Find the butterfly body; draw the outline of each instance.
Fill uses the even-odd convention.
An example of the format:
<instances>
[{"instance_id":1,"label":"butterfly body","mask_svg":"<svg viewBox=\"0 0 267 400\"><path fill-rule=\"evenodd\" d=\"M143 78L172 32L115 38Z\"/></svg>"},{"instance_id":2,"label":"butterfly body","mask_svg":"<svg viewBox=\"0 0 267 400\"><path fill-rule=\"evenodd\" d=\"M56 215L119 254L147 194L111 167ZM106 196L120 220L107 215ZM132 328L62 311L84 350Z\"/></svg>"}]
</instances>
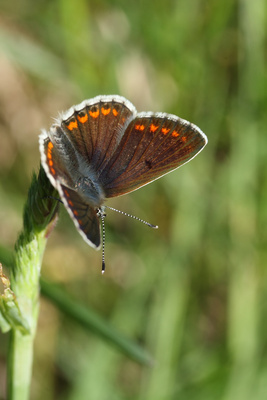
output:
<instances>
[{"instance_id":1,"label":"butterfly body","mask_svg":"<svg viewBox=\"0 0 267 400\"><path fill-rule=\"evenodd\" d=\"M40 136L40 142L41 162L52 184L58 191L62 200L80 233L83 237L92 247L99 248L100 240L99 210L107 198L123 195L139 188L170 172L189 161L198 154L207 143L207 139L204 133L196 126L174 115L163 113L142 112L138 113L133 105L123 97L116 95L112 96L99 96L73 107L61 116L48 132L44 131Z\"/></svg>"}]
</instances>

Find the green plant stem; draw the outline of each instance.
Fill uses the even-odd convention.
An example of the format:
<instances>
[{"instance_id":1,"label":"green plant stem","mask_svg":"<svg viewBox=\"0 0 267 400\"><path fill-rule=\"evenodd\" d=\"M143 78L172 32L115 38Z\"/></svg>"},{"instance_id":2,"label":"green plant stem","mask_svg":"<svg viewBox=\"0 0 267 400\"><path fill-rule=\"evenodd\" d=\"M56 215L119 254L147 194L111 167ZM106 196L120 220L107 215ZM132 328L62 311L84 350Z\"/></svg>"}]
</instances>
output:
<instances>
[{"instance_id":1,"label":"green plant stem","mask_svg":"<svg viewBox=\"0 0 267 400\"><path fill-rule=\"evenodd\" d=\"M15 261L11 273L10 281L12 290L16 296L22 317L28 327L28 332L23 331L18 323L13 325L10 341L8 357L8 400L26 400L29 398L32 370L33 350L33 343L35 335L39 308L39 282L42 259L46 243L47 237L54 225L56 220L58 202L51 198L56 196L55 190L51 185L47 178L43 169L41 167L38 178L34 175L32 181L24 211L23 230L19 237L15 247Z\"/></svg>"},{"instance_id":2,"label":"green plant stem","mask_svg":"<svg viewBox=\"0 0 267 400\"><path fill-rule=\"evenodd\" d=\"M11 333L9 352L9 362L8 375L9 379L8 386L8 399L28 399L29 397L30 386L32 371L33 347L34 333L29 335L24 335L17 330L13 329Z\"/></svg>"}]
</instances>

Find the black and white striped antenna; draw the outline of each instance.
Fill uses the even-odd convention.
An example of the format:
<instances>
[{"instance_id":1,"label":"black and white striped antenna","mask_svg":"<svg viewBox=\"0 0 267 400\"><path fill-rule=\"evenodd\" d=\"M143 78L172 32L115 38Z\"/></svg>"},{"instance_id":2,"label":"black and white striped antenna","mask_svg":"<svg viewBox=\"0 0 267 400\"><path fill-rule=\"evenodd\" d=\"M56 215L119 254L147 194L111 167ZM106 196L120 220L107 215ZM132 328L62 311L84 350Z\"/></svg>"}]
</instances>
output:
<instances>
[{"instance_id":1,"label":"black and white striped antenna","mask_svg":"<svg viewBox=\"0 0 267 400\"><path fill-rule=\"evenodd\" d=\"M99 208L99 217L101 218L102 232L102 274L104 274L105 270L105 228L104 219L106 216L105 211L104 213L105 208L106 208L119 213L125 216L129 217L138 221L146 225L151 228L156 229L159 227L137 217L132 215L116 209L112 207L104 205L100 210Z\"/></svg>"}]
</instances>

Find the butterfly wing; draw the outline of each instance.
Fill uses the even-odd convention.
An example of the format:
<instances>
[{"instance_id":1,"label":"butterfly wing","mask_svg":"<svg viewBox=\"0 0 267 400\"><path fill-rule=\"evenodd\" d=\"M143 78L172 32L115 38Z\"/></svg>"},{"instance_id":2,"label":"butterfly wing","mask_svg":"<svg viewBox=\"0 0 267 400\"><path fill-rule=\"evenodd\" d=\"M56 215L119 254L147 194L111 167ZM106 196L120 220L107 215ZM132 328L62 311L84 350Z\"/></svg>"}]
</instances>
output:
<instances>
[{"instance_id":1,"label":"butterfly wing","mask_svg":"<svg viewBox=\"0 0 267 400\"><path fill-rule=\"evenodd\" d=\"M63 155L59 152L57 148L52 142L45 131L39 136L39 142L41 157L41 162L43 167L53 186L59 191L60 183L66 184L64 185L73 187L73 184L71 175L66 167L66 161ZM78 168L78 163L74 151L71 158L71 164L73 169Z\"/></svg>"},{"instance_id":2,"label":"butterfly wing","mask_svg":"<svg viewBox=\"0 0 267 400\"><path fill-rule=\"evenodd\" d=\"M99 96L85 101L79 105L72 108L62 116L62 120L60 122L60 126L75 150L89 163L98 174L104 170L111 156L117 147L124 133L125 129L128 124L136 115L136 109L128 100L120 96L112 95L114 96Z\"/></svg>"},{"instance_id":3,"label":"butterfly wing","mask_svg":"<svg viewBox=\"0 0 267 400\"><path fill-rule=\"evenodd\" d=\"M40 137L40 147L42 164L52 184L58 191L63 202L75 224L79 232L87 243L93 247L99 248L100 244L100 230L99 219L97 216L95 208L91 207L89 203L86 203L76 191L71 189L73 186L72 178L65 166L64 158L53 144L45 132ZM71 160L75 164L77 160Z\"/></svg>"},{"instance_id":4,"label":"butterfly wing","mask_svg":"<svg viewBox=\"0 0 267 400\"><path fill-rule=\"evenodd\" d=\"M149 183L186 163L198 154L207 143L207 139L204 133L196 126L187 121L173 115L161 113L140 113L128 125L119 145L106 167L104 171L100 174L99 179L103 185L107 197L113 197L128 193L139 188L144 185Z\"/></svg>"},{"instance_id":5,"label":"butterfly wing","mask_svg":"<svg viewBox=\"0 0 267 400\"><path fill-rule=\"evenodd\" d=\"M79 232L85 241L91 246L99 249L101 241L100 238L100 225L96 210L88 204L86 204L76 191L70 189L63 185L60 186L59 192L62 199L67 210Z\"/></svg>"}]
</instances>

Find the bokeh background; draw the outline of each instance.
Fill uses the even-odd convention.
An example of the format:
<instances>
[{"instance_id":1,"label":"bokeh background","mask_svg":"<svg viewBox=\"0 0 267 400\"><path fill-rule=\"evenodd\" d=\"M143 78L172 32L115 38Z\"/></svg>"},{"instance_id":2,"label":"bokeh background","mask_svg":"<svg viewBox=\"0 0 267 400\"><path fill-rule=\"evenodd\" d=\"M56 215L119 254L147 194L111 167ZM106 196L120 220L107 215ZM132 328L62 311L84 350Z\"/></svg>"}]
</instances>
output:
<instances>
[{"instance_id":1,"label":"bokeh background","mask_svg":"<svg viewBox=\"0 0 267 400\"><path fill-rule=\"evenodd\" d=\"M61 284L72 298L96 312L127 337L142 345L155 360L152 368L134 362L97 336L74 323L46 299L42 298L35 348L32 389L32 399L91 399L95 400L128 399L134 400L205 399L241 400L267 398L267 278L266 273L267 251L267 167L267 83L266 56L267 34L267 6L265 0L193 0L115 1L83 0L15 0L0 2L0 257L8 273L8 261L22 224L22 213L33 171L39 170L38 135L41 129L49 127L58 113L83 100L101 94L119 94L125 96L141 111L162 111L176 114L197 124L208 135L209 145L189 164L132 194L114 199L107 204L159 225L159 229L155 231L109 210L106 220L106 274L101 276L101 255L84 243L65 210L61 206L59 222L49 238L44 258L42 274L48 281ZM0 334L0 398L4 399L8 335Z\"/></svg>"}]
</instances>

